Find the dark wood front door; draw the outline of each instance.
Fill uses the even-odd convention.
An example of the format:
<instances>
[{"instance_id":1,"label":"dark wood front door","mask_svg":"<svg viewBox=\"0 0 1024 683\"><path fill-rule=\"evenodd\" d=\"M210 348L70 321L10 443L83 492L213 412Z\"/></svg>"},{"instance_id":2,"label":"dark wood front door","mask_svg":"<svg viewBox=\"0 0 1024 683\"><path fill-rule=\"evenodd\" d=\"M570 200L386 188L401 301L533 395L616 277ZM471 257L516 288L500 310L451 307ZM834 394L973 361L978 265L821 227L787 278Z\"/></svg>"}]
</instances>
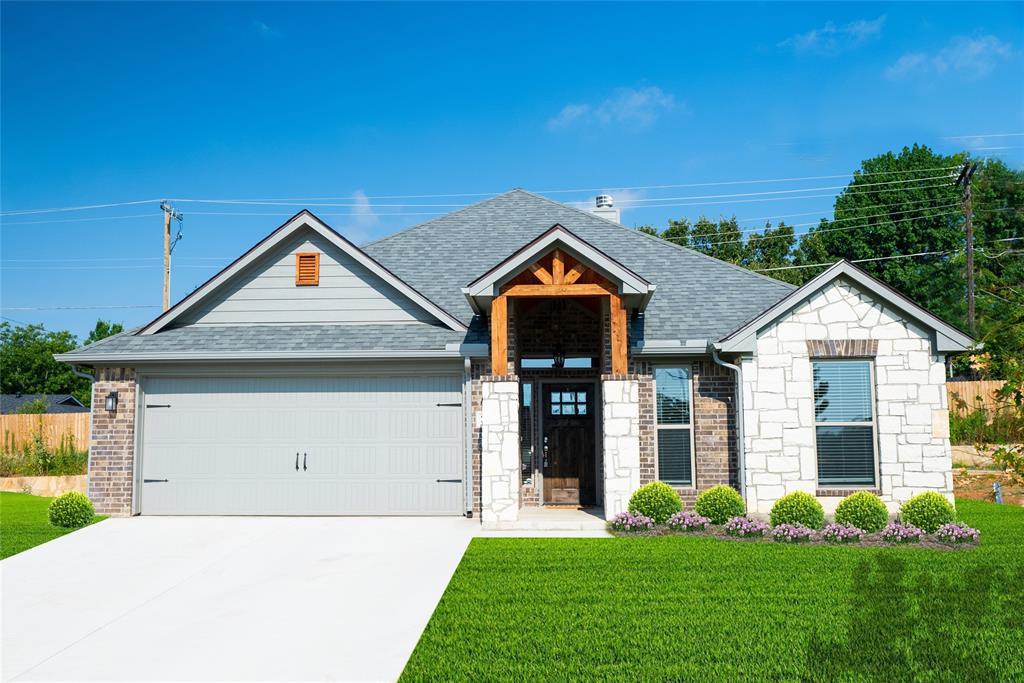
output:
<instances>
[{"instance_id":1,"label":"dark wood front door","mask_svg":"<svg viewBox=\"0 0 1024 683\"><path fill-rule=\"evenodd\" d=\"M596 471L594 406L595 408L594 383L543 384L542 450L543 462L543 494L545 504L596 505L595 475Z\"/></svg>"}]
</instances>

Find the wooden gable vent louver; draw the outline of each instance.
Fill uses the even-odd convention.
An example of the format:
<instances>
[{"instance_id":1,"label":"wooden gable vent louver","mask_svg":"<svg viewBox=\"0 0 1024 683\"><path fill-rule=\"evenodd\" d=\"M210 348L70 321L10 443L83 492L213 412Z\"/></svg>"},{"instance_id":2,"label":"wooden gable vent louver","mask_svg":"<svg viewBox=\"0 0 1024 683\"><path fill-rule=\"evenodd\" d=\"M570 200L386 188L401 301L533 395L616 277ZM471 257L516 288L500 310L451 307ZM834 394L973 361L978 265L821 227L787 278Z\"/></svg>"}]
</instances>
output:
<instances>
[{"instance_id":1,"label":"wooden gable vent louver","mask_svg":"<svg viewBox=\"0 0 1024 683\"><path fill-rule=\"evenodd\" d=\"M317 286L319 281L319 259L320 253L296 253L296 286Z\"/></svg>"}]
</instances>

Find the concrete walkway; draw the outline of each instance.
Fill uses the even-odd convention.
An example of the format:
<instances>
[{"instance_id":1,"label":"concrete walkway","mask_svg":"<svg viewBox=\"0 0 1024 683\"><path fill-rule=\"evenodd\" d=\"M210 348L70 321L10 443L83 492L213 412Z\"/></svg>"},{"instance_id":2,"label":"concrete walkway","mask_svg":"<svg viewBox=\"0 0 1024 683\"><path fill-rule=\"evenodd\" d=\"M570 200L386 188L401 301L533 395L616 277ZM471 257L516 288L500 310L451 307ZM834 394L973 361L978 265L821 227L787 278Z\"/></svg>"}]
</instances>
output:
<instances>
[{"instance_id":1,"label":"concrete walkway","mask_svg":"<svg viewBox=\"0 0 1024 683\"><path fill-rule=\"evenodd\" d=\"M107 520L0 562L3 680L127 680L394 680L400 673L479 523L458 518L142 518Z\"/></svg>"}]
</instances>

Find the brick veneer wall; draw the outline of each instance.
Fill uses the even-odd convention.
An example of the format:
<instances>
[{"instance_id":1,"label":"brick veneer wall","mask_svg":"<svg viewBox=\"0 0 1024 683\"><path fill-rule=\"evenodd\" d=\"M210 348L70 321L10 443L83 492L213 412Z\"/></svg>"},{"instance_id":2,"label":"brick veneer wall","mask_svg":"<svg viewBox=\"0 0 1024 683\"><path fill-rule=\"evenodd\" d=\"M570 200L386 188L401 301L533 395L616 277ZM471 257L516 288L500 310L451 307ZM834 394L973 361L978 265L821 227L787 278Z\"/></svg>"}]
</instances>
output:
<instances>
[{"instance_id":1,"label":"brick veneer wall","mask_svg":"<svg viewBox=\"0 0 1024 683\"><path fill-rule=\"evenodd\" d=\"M95 506L97 513L116 516L131 515L135 434L135 416L136 376L133 368L99 368L92 390L92 407L89 458L88 493ZM108 413L105 408L106 395L112 391L118 391L118 405L115 413Z\"/></svg>"},{"instance_id":2,"label":"brick veneer wall","mask_svg":"<svg viewBox=\"0 0 1024 683\"><path fill-rule=\"evenodd\" d=\"M736 444L735 395L735 376L731 371L716 364L710 359L699 359L691 362L693 387L694 471L695 487L676 487L687 506L692 506L698 493L718 484L738 485ZM640 382L640 449L641 485L655 481L657 452L656 417L653 365L648 362L636 362L633 367Z\"/></svg>"}]
</instances>

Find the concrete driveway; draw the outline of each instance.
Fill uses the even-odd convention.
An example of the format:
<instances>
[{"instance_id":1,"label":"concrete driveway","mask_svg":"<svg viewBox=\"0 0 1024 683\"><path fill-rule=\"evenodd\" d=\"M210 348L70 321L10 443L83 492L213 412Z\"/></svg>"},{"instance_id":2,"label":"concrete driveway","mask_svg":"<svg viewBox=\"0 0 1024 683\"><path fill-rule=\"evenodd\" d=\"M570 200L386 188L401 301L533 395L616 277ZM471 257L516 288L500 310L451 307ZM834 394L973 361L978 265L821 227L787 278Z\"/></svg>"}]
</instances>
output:
<instances>
[{"instance_id":1,"label":"concrete driveway","mask_svg":"<svg viewBox=\"0 0 1024 683\"><path fill-rule=\"evenodd\" d=\"M108 520L0 562L2 601L2 680L393 680L399 675L478 525L462 518L144 518Z\"/></svg>"}]
</instances>

